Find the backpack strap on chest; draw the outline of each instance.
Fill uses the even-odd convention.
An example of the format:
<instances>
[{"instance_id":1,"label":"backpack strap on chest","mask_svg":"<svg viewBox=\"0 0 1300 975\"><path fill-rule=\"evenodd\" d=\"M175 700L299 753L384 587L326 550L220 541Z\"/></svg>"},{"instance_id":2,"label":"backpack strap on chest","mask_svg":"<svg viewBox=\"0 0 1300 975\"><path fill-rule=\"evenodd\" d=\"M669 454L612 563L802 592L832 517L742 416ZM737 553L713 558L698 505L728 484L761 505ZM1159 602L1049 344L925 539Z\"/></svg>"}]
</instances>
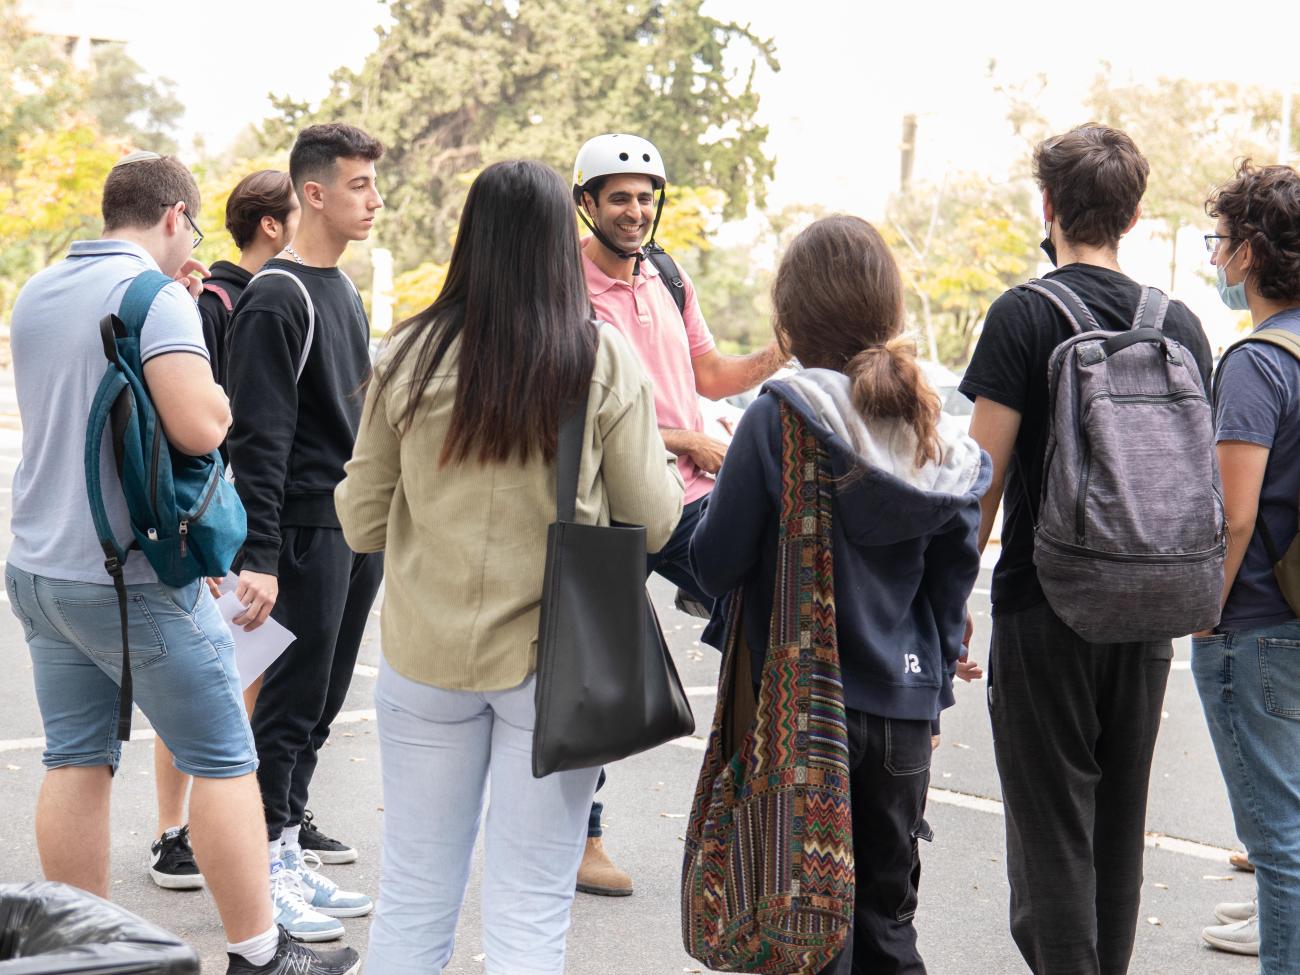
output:
<instances>
[{"instance_id":1,"label":"backpack strap on chest","mask_svg":"<svg viewBox=\"0 0 1300 975\"><path fill-rule=\"evenodd\" d=\"M300 381L306 366L314 338L315 326L314 304L304 283L297 275L290 271L282 268L264 268L252 277L249 283L250 287L259 279L272 275L278 275L286 277L293 281L301 293L305 303L307 312L307 330L296 371L295 382ZM353 284L353 291L357 290Z\"/></svg>"}]
</instances>

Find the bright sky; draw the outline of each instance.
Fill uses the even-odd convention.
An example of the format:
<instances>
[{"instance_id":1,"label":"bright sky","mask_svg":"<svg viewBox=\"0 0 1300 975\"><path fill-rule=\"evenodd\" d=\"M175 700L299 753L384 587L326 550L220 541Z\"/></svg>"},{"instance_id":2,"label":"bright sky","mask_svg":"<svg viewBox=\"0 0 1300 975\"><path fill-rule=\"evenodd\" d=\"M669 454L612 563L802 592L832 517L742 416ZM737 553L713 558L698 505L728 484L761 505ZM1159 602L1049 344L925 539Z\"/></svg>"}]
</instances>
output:
<instances>
[{"instance_id":1,"label":"bright sky","mask_svg":"<svg viewBox=\"0 0 1300 975\"><path fill-rule=\"evenodd\" d=\"M1117 79L1142 81L1165 75L1300 87L1294 40L1300 33L1300 3L1283 0L1236 6L1224 0L1099 0L1071 5L1009 0L981 4L940 0L922 3L884 3L861 0L707 0L706 11L720 18L748 22L759 35L775 38L781 72L760 74L761 116L771 129L768 148L778 162L769 202L775 207L801 201L878 217L898 178L901 119L908 112L918 114L917 179L935 179L947 171L975 171L1000 176L1023 149L1004 120L1005 107L986 76L990 60L997 60L999 78L1015 82L1045 71L1051 79L1041 108L1059 128L1085 120L1080 100L1103 59L1112 63ZM175 4L161 0L24 0L29 13L52 29L67 23L129 39L130 54L150 72L175 80L188 109L183 127L216 149L269 112L268 91L316 101L328 91L330 72L340 65L359 66L375 44L374 28L387 14L380 0L226 0L209 15L181 14ZM1150 280L1161 282L1160 255L1151 253ZM1188 281L1192 292L1204 292L1204 283ZM589 133L574 133L575 149Z\"/></svg>"}]
</instances>

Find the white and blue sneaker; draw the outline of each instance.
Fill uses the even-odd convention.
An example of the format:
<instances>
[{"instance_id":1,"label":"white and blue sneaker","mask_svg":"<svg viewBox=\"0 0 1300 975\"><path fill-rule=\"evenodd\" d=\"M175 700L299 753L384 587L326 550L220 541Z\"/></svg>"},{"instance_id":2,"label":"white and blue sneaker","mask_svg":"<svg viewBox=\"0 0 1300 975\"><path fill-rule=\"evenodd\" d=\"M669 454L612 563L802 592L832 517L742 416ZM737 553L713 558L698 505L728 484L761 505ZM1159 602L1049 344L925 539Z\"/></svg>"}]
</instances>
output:
<instances>
[{"instance_id":1,"label":"white and blue sneaker","mask_svg":"<svg viewBox=\"0 0 1300 975\"><path fill-rule=\"evenodd\" d=\"M344 933L343 925L337 920L312 909L307 902L305 892L297 871L288 868L282 859L271 862L271 893L276 922L295 940L305 942L320 942L340 939Z\"/></svg>"},{"instance_id":2,"label":"white and blue sneaker","mask_svg":"<svg viewBox=\"0 0 1300 975\"><path fill-rule=\"evenodd\" d=\"M286 870L296 873L307 905L315 912L335 918L349 918L367 915L373 910L373 900L363 893L342 890L332 880L317 872L316 868L322 864L319 858L313 851L299 851L286 848L281 854Z\"/></svg>"}]
</instances>

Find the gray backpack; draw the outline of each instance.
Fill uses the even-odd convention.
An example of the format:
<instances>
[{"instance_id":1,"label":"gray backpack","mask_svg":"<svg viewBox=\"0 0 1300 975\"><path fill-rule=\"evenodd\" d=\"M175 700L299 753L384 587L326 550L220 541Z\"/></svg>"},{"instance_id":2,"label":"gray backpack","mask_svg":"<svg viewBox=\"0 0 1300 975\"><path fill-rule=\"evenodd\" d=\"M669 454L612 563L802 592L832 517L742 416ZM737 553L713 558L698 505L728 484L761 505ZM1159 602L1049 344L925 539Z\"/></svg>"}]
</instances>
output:
<instances>
[{"instance_id":1,"label":"gray backpack","mask_svg":"<svg viewBox=\"0 0 1300 975\"><path fill-rule=\"evenodd\" d=\"M1049 299L1064 315L1075 334L1055 348L1048 366L1049 430L1034 558L1042 588L1054 612L1084 640L1098 644L1165 640L1212 627L1219 622L1225 546L1225 521L1211 407L1193 356L1161 330L1170 299L1156 288L1146 288L1130 331L1104 331L1078 295L1058 281L1032 280L1025 287Z\"/></svg>"}]
</instances>

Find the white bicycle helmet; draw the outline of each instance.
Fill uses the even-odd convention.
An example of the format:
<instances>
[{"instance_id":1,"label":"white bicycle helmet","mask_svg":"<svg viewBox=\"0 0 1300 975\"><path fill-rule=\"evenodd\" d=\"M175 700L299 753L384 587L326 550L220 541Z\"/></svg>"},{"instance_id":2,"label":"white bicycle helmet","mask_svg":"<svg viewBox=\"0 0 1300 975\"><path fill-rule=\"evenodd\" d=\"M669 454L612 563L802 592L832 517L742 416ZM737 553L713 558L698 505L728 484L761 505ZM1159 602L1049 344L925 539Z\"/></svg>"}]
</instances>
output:
<instances>
[{"instance_id":1,"label":"white bicycle helmet","mask_svg":"<svg viewBox=\"0 0 1300 975\"><path fill-rule=\"evenodd\" d=\"M620 133L606 133L588 140L580 149L575 160L573 176L573 191L575 202L580 203L583 187L593 179L616 174L638 174L650 176L655 189L662 190L666 182L666 172L660 153L650 141L635 135Z\"/></svg>"}]
</instances>

